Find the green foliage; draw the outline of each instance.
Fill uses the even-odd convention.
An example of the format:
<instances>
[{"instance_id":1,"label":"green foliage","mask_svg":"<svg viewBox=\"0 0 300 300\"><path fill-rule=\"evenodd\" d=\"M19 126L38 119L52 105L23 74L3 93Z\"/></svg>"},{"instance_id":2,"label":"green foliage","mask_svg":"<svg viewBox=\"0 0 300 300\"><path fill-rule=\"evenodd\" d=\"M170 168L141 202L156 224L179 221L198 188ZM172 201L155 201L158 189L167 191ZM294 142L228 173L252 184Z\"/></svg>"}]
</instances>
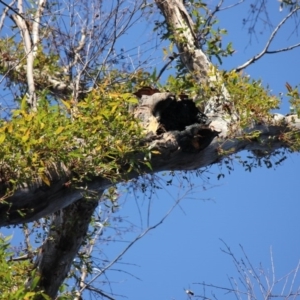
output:
<instances>
[{"instance_id":1,"label":"green foliage","mask_svg":"<svg viewBox=\"0 0 300 300\"><path fill-rule=\"evenodd\" d=\"M286 87L288 91L287 96L289 97L289 101L291 105L290 109L292 114L297 114L299 118L300 116L300 101L299 86L295 86L293 89L292 86L288 83L286 83Z\"/></svg>"},{"instance_id":2,"label":"green foliage","mask_svg":"<svg viewBox=\"0 0 300 300\"><path fill-rule=\"evenodd\" d=\"M190 98L191 97L198 95L203 91L203 87L202 87L198 84L197 83L194 77L189 73L188 73L175 77L172 75L169 76L167 80L166 84L164 88L167 90L169 90L173 93L177 95L184 94L188 94Z\"/></svg>"},{"instance_id":3,"label":"green foliage","mask_svg":"<svg viewBox=\"0 0 300 300\"><path fill-rule=\"evenodd\" d=\"M219 75L223 77L223 81L231 96L231 100L233 103L236 110L240 117L240 126L244 128L256 122L265 122L271 115L271 111L278 108L280 103L279 99L271 94L268 88L263 87L262 81L250 79L250 77L233 71L231 72L225 72ZM191 98L195 98L198 105L200 105L212 97L217 97L221 96L222 82L220 79L220 83L212 88L208 85L199 85L191 74L188 73L184 75L176 77L170 75L167 81L165 88L179 95L183 93L188 95Z\"/></svg>"},{"instance_id":4,"label":"green foliage","mask_svg":"<svg viewBox=\"0 0 300 300\"><path fill-rule=\"evenodd\" d=\"M244 128L250 125L254 122L263 123L268 120L271 115L271 110L279 108L280 100L276 97L271 95L268 87L264 88L261 80L254 80L249 77L239 73L233 72L229 72L223 74L225 84L231 96L231 98L240 117L240 126Z\"/></svg>"},{"instance_id":5,"label":"green foliage","mask_svg":"<svg viewBox=\"0 0 300 300\"><path fill-rule=\"evenodd\" d=\"M11 300L18 300L22 299L27 300L34 300L37 296L42 297L46 300L51 300L48 296L41 292L36 292L32 291L38 286L39 277L34 274L33 268L33 264L28 259L15 261L13 258L15 254L11 251L9 242L12 237L4 237L0 234L0 299ZM29 275L32 279L30 286L26 287L27 282Z\"/></svg>"},{"instance_id":6,"label":"green foliage","mask_svg":"<svg viewBox=\"0 0 300 300\"><path fill-rule=\"evenodd\" d=\"M212 12L207 6L207 4L200 0L191 0L186 8L190 15L194 23L194 27L193 30L196 36L198 47L204 51L210 59L216 58L221 65L222 63L222 58L232 55L234 51L232 43L228 43L225 47L222 42L223 36L227 34L227 30L217 26L219 22L215 16L216 11ZM168 28L165 20L161 21L156 20L154 30L160 35L162 40L167 40L173 43L177 42L185 44L187 42L181 33L184 33L185 28L173 29L175 28ZM180 75L186 73L185 67L180 60L177 60L177 65L176 67Z\"/></svg>"},{"instance_id":7,"label":"green foliage","mask_svg":"<svg viewBox=\"0 0 300 300\"><path fill-rule=\"evenodd\" d=\"M90 176L101 176L113 181L135 168L137 163L131 154L137 151L146 150L139 145L142 132L137 120L128 111L128 104L137 102L135 98L129 93L119 93L112 90L107 92L105 86L100 86L88 94L85 99L76 104L71 101L62 101L61 105L50 105L46 99L41 98L37 112L27 111L26 102L22 101L21 108L13 111L12 119L8 121L0 120L0 171L1 179L5 182L17 186L25 182L30 182L42 179L46 185L50 185L51 178L50 173L53 171L64 174L64 166L72 171L76 180L86 179Z\"/></svg>"},{"instance_id":8,"label":"green foliage","mask_svg":"<svg viewBox=\"0 0 300 300\"><path fill-rule=\"evenodd\" d=\"M27 90L27 73L26 58L27 56L24 50L23 42L17 42L12 38L6 38L4 39L0 39L0 56L3 58L0 62L0 75L4 75L8 81L13 82L20 88L20 94L23 95ZM62 78L61 75L63 73L62 69L59 65L59 56L53 53L45 53L43 47L39 45L35 54L33 65L34 69L33 73L35 81L35 85L38 87L47 87L49 83L48 78L51 75L59 81L63 79L64 83L68 82L67 78Z\"/></svg>"},{"instance_id":9,"label":"green foliage","mask_svg":"<svg viewBox=\"0 0 300 300\"><path fill-rule=\"evenodd\" d=\"M194 30L196 33L203 51L208 55L210 59L213 57L215 57L221 65L222 63L222 57L226 57L231 55L235 52L230 42L224 49L222 42L222 37L227 34L227 30L217 27L217 25L219 22L214 15L215 12L213 12L208 8L206 3L198 0L190 1L191 5L187 7L194 22L195 26Z\"/></svg>"}]
</instances>

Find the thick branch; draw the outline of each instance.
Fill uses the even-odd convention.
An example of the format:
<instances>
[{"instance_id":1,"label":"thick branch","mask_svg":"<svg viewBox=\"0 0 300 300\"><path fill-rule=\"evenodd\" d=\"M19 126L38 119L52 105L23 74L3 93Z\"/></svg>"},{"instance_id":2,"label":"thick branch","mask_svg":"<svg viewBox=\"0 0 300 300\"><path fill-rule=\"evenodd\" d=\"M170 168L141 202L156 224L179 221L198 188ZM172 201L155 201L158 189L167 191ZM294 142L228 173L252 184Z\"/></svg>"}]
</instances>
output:
<instances>
[{"instance_id":1,"label":"thick branch","mask_svg":"<svg viewBox=\"0 0 300 300\"><path fill-rule=\"evenodd\" d=\"M86 235L91 218L103 191L93 195L91 200L81 199L58 212L54 215L49 234L39 251L36 261L36 268L41 277L38 288L44 290L53 300L57 294L59 288L67 276L73 261Z\"/></svg>"},{"instance_id":2,"label":"thick branch","mask_svg":"<svg viewBox=\"0 0 300 300\"><path fill-rule=\"evenodd\" d=\"M178 0L165 1L163 0L155 0L156 4L163 14L170 30L174 36L175 41L182 61L189 71L194 74L199 82L205 84L209 81L208 75L210 70L212 70L212 66L205 54L199 48L198 41L196 35L194 31L194 24L183 4L182 1Z\"/></svg>"},{"instance_id":3,"label":"thick branch","mask_svg":"<svg viewBox=\"0 0 300 300\"><path fill-rule=\"evenodd\" d=\"M64 99L69 98L72 93L74 89L74 84L70 82L65 81L60 78L61 73L56 75L50 74L46 69L42 71L33 70L33 80L35 84L35 89L41 91L46 89L50 90L53 95L59 98ZM2 60L0 57L0 68L4 68L3 69L5 73L3 76L8 78L13 82L27 84L26 75L26 71L19 60L14 59L16 58L10 57L9 53L4 52L2 55ZM82 90L78 92L83 92ZM26 56L23 58L26 59Z\"/></svg>"},{"instance_id":4,"label":"thick branch","mask_svg":"<svg viewBox=\"0 0 300 300\"><path fill-rule=\"evenodd\" d=\"M13 196L0 202L0 226L3 226L28 222L39 219L66 207L83 197L87 190L97 191L101 191L109 187L111 183L107 180L100 178L94 178L88 183L82 183L82 185L77 187L69 187L68 182L70 178L66 177L60 177L56 174L53 174L50 188L41 182L34 183L21 188L14 193Z\"/></svg>"},{"instance_id":5,"label":"thick branch","mask_svg":"<svg viewBox=\"0 0 300 300\"><path fill-rule=\"evenodd\" d=\"M214 97L208 100L205 106L205 113L210 117L217 117L221 120L217 123L222 126L214 128L223 136L226 136L231 122L237 119L233 105L230 101L230 96L219 75L218 72L208 59L204 52L200 49L197 35L194 31L195 26L184 5L181 0L172 0L168 1L160 0L155 0L156 4L164 16L170 33L174 38L182 62L185 66L194 76L199 83L203 85L208 85L212 88L216 88L221 89L219 97ZM230 116L224 108L226 107L230 108L231 113Z\"/></svg>"},{"instance_id":6,"label":"thick branch","mask_svg":"<svg viewBox=\"0 0 300 300\"><path fill-rule=\"evenodd\" d=\"M276 149L290 146L282 135L296 130L300 131L300 120L295 116L287 116L275 115L273 119L268 121L264 124L254 125L246 130L240 130L228 137L221 136L215 129L223 126L219 118L212 119L208 126L207 120L195 107L194 102L190 100L182 101L175 101L170 93L157 93L151 96L143 96L141 104L136 110L136 115L140 117L147 134L146 139L140 142L146 143L151 150L156 150L152 155L151 170L142 165L140 167L141 172L156 172L168 170L193 170L211 165L219 161L227 155L244 150L253 151L257 150L264 155L268 155ZM73 187L68 185L69 177L53 174L51 183L49 187L41 182L19 188L15 193L0 204L0 226L22 223L35 220L57 211L69 205L82 198L88 190L101 191L110 186L111 182L98 177L91 178L89 182L83 182L80 187ZM121 180L133 178L139 176L135 171ZM137 157L141 159L141 154L137 153ZM72 174L66 170L65 174ZM4 192L5 186L1 187Z\"/></svg>"}]
</instances>

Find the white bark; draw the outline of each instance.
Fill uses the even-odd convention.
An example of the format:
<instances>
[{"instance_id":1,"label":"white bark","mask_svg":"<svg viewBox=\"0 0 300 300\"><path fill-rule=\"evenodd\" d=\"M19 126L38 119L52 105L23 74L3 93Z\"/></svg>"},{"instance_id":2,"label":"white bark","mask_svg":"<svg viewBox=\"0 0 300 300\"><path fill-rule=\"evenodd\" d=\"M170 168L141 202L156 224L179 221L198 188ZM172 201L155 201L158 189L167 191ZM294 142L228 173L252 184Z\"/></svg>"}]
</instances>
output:
<instances>
[{"instance_id":1,"label":"white bark","mask_svg":"<svg viewBox=\"0 0 300 300\"><path fill-rule=\"evenodd\" d=\"M32 48L33 56L35 57L37 53L37 50L38 44L40 40L39 30L41 18L46 4L46 0L38 0L37 3L37 9L33 20L32 21L32 32L33 50Z\"/></svg>"},{"instance_id":2,"label":"white bark","mask_svg":"<svg viewBox=\"0 0 300 300\"><path fill-rule=\"evenodd\" d=\"M33 72L33 65L34 61L33 46L34 46L31 39L29 29L27 25L25 19L20 16L23 12L23 5L22 0L19 0L18 3L19 15L12 15L12 18L20 30L24 46L26 57L27 55L27 62L26 71L27 75L28 93L28 97L27 101L30 106L33 110L35 110L37 105L37 101L35 91L35 86Z\"/></svg>"}]
</instances>

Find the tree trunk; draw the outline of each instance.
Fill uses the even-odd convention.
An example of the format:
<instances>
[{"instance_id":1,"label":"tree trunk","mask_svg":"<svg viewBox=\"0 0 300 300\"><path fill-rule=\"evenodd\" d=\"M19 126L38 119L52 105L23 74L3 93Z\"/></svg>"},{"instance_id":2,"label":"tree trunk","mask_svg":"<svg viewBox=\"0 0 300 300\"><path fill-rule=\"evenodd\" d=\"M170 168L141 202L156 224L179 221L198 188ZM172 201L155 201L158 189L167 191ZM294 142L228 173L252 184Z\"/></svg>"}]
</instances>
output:
<instances>
[{"instance_id":1,"label":"tree trunk","mask_svg":"<svg viewBox=\"0 0 300 300\"><path fill-rule=\"evenodd\" d=\"M218 162L228 154L236 153L242 150L248 150L260 156L268 155L278 148L290 146L282 136L282 132L287 133L300 129L300 120L295 116L283 116L277 114L263 124L254 124L250 127L242 130L238 124L238 117L230 100L230 95L224 86L220 97L207 100L204 111L208 119L201 113L192 101L176 101L175 96L170 93L156 93L151 96L142 96L139 106L135 110L135 115L141 119L147 135L144 141L150 149L157 150L152 155L151 162L152 170L141 167L141 172L156 172L168 170L193 170L211 165ZM41 182L22 186L12 195L0 202L0 226L29 222L54 213L53 225L50 231L49 236L41 248L36 264L41 276L40 287L54 299L59 287L67 275L73 260L86 234L91 217L97 204L96 200L89 201L82 198L82 193L88 191L94 191L101 195L103 191L111 185L110 181L95 177L76 188L69 187L67 183L70 178L60 176L53 171L51 186L47 186ZM219 78L217 71L212 75L213 67L208 59L198 46L197 37L193 30L193 22L189 16L181 0L155 0L156 4L163 14L170 30L175 37L175 41L182 61L190 72L194 75L200 84L207 84L212 86L216 83L220 85ZM135 171L127 176L124 180L139 176ZM259 132L259 139L251 138L253 132ZM2 186L3 195L6 187ZM232 134L233 124L236 128Z\"/></svg>"},{"instance_id":2,"label":"tree trunk","mask_svg":"<svg viewBox=\"0 0 300 300\"><path fill-rule=\"evenodd\" d=\"M219 161L227 154L237 153L242 150L258 151L259 155L268 155L276 149L290 146L286 140L282 138L282 132L286 133L300 129L300 121L296 115L284 116L277 114L271 119L262 124L254 124L249 128L239 129L238 118L227 90L223 86L222 93L218 98L209 99L205 104L204 111L209 120L202 119L200 113L191 101L185 102L180 101L176 102L174 96L170 93L156 93L151 96L143 95L139 105L135 110L136 117L140 118L147 134L147 138L143 141L153 150L160 154L153 154L151 162L152 170L141 167L141 172L156 172L168 170L192 170L208 166ZM42 182L22 185L14 194L0 202L0 226L4 226L33 221L62 209L82 198L82 191L93 190L101 192L112 184L103 178L96 177L87 182L83 182L80 187L69 187L68 182L70 178L61 176L53 170L51 175L52 181L49 187ZM163 14L175 40L182 61L199 82L211 85L218 84L218 72L211 73L213 66L198 46L196 35L193 30L193 23L184 6L180 0L156 0L156 4ZM251 135L252 132L260 132L259 139L243 138ZM135 171L125 177L124 181L139 176ZM6 186L0 184L0 196L5 194ZM159 133L157 129L163 124L165 129ZM65 174L72 174L66 170ZM185 120L180 123L176 120ZM235 128L234 134L231 128Z\"/></svg>"}]
</instances>

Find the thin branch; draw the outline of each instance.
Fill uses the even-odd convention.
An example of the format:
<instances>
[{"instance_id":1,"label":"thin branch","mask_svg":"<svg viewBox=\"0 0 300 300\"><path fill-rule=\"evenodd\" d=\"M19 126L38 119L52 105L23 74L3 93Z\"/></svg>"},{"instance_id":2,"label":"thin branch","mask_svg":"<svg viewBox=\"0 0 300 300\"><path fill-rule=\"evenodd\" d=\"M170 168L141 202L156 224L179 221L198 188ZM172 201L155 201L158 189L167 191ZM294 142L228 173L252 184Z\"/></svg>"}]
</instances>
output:
<instances>
[{"instance_id":1,"label":"thin branch","mask_svg":"<svg viewBox=\"0 0 300 300\"><path fill-rule=\"evenodd\" d=\"M12 5L16 2L14 1L9 4L7 4L1 0L0 0L0 4L1 3L8 9L12 11L21 18L25 20L24 16L20 13L22 12L19 12L12 7Z\"/></svg>"},{"instance_id":2,"label":"thin branch","mask_svg":"<svg viewBox=\"0 0 300 300\"><path fill-rule=\"evenodd\" d=\"M32 23L32 32L33 50L33 56L35 57L37 53L37 48L39 40L39 30L40 20L44 10L46 3L47 0L39 0L38 2L38 6L34 18L35 22Z\"/></svg>"},{"instance_id":3,"label":"thin branch","mask_svg":"<svg viewBox=\"0 0 300 300\"><path fill-rule=\"evenodd\" d=\"M0 4L1 3L5 5L5 9L3 11L0 21L0 31L2 30L4 22L5 19L8 11L12 9L12 7L16 1L17 0L13 0L10 4L7 4L0 0Z\"/></svg>"},{"instance_id":4,"label":"thin branch","mask_svg":"<svg viewBox=\"0 0 300 300\"><path fill-rule=\"evenodd\" d=\"M33 49L33 45L29 31L29 29L23 17L20 17L19 14L14 14L16 15L12 15L12 19L20 30L24 46L25 52L27 56L27 64L26 71L27 75L28 93L29 93L27 101L31 108L34 110L36 109L37 105L35 90L34 78L33 73L33 64L34 60ZM18 5L18 7L21 14L22 12L22 0L19 0Z\"/></svg>"},{"instance_id":5,"label":"thin branch","mask_svg":"<svg viewBox=\"0 0 300 300\"><path fill-rule=\"evenodd\" d=\"M11 261L23 261L27 260L32 259L32 255L28 254L24 254L24 255L17 257L12 257L8 260Z\"/></svg>"},{"instance_id":6,"label":"thin branch","mask_svg":"<svg viewBox=\"0 0 300 300\"><path fill-rule=\"evenodd\" d=\"M179 198L176 202L169 210L161 220L152 226L149 227L143 232L130 242L126 248L114 259L104 268L92 279L87 283L85 287L80 290L81 293L87 286L89 286L99 277L105 272L121 258L136 242L142 238L150 231L156 228L161 225L170 214L175 208L179 202L180 200Z\"/></svg>"},{"instance_id":7,"label":"thin branch","mask_svg":"<svg viewBox=\"0 0 300 300\"><path fill-rule=\"evenodd\" d=\"M211 26L211 22L213 18L214 15L219 11L220 11L220 7L221 7L224 1L225 0L220 0L216 7L215 8L210 14L206 20L205 23L204 28L208 28L206 27Z\"/></svg>"},{"instance_id":8,"label":"thin branch","mask_svg":"<svg viewBox=\"0 0 300 300\"><path fill-rule=\"evenodd\" d=\"M215 285L211 284L201 283L194 283L192 284L197 284L202 286L215 288L217 289L224 290L230 293L233 292L237 292L241 294L248 295L248 292L245 292L231 288L228 288Z\"/></svg>"},{"instance_id":9,"label":"thin branch","mask_svg":"<svg viewBox=\"0 0 300 300\"><path fill-rule=\"evenodd\" d=\"M262 293L265 292L265 293L267 292L266 289L262 283L259 277L259 276L256 271L248 257L242 245L240 245L240 247L246 259L249 266L250 266L251 270L248 270L248 272L251 271L251 273L259 285L260 288Z\"/></svg>"},{"instance_id":10,"label":"thin branch","mask_svg":"<svg viewBox=\"0 0 300 300\"><path fill-rule=\"evenodd\" d=\"M240 0L240 1L234 4L226 6L227 7L219 8L219 11L223 11L229 9L230 9L243 3L245 0Z\"/></svg>"},{"instance_id":11,"label":"thin branch","mask_svg":"<svg viewBox=\"0 0 300 300\"><path fill-rule=\"evenodd\" d=\"M94 288L96 287L91 286L87 286L86 288L91 291L95 292L106 298L110 300L115 300L115 298L113 298L105 293L101 290Z\"/></svg>"},{"instance_id":12,"label":"thin branch","mask_svg":"<svg viewBox=\"0 0 300 300\"><path fill-rule=\"evenodd\" d=\"M160 71L158 75L155 80L155 82L158 82L163 73L166 69L173 61L174 59L178 57L178 54L174 52L172 56L169 57L169 60L163 67Z\"/></svg>"},{"instance_id":13,"label":"thin branch","mask_svg":"<svg viewBox=\"0 0 300 300\"><path fill-rule=\"evenodd\" d=\"M281 49L281 50L270 51L268 50L274 38L283 24L295 13L300 9L300 7L295 7L276 27L271 34L269 39L266 44L266 45L262 51L260 53L253 57L245 63L242 65L236 68L235 71L238 72L244 69L261 58L264 54L278 53L278 52L290 50L296 47L300 46L300 43L290 47Z\"/></svg>"},{"instance_id":14,"label":"thin branch","mask_svg":"<svg viewBox=\"0 0 300 300\"><path fill-rule=\"evenodd\" d=\"M275 266L274 262L273 255L272 247L270 247L270 255L271 259L272 273L272 286L270 288L271 291L274 287L274 285L276 281L275 270Z\"/></svg>"},{"instance_id":15,"label":"thin branch","mask_svg":"<svg viewBox=\"0 0 300 300\"><path fill-rule=\"evenodd\" d=\"M297 43L297 44L284 48L283 48L276 50L267 51L266 54L272 54L282 52L291 50L300 46L300 43Z\"/></svg>"},{"instance_id":16,"label":"thin branch","mask_svg":"<svg viewBox=\"0 0 300 300\"><path fill-rule=\"evenodd\" d=\"M104 226L102 223L106 223L108 219L107 217L101 224L99 221L99 227L94 236L93 239L90 240L88 245L86 247L85 254L90 257L94 247L96 244L96 242L102 233L103 231ZM82 292L86 286L88 288L85 284L85 280L88 275L87 269L85 265L83 263L83 265L81 268L81 275L79 281L79 287L82 289L79 291L77 291L76 296L73 300L77 300L81 299L82 293ZM90 289L92 288L91 286Z\"/></svg>"},{"instance_id":17,"label":"thin branch","mask_svg":"<svg viewBox=\"0 0 300 300\"><path fill-rule=\"evenodd\" d=\"M294 274L290 287L289 295L292 295L292 292L293 286L295 282L295 280L297 276L300 266L300 261L299 261L296 268L294 272Z\"/></svg>"}]
</instances>

